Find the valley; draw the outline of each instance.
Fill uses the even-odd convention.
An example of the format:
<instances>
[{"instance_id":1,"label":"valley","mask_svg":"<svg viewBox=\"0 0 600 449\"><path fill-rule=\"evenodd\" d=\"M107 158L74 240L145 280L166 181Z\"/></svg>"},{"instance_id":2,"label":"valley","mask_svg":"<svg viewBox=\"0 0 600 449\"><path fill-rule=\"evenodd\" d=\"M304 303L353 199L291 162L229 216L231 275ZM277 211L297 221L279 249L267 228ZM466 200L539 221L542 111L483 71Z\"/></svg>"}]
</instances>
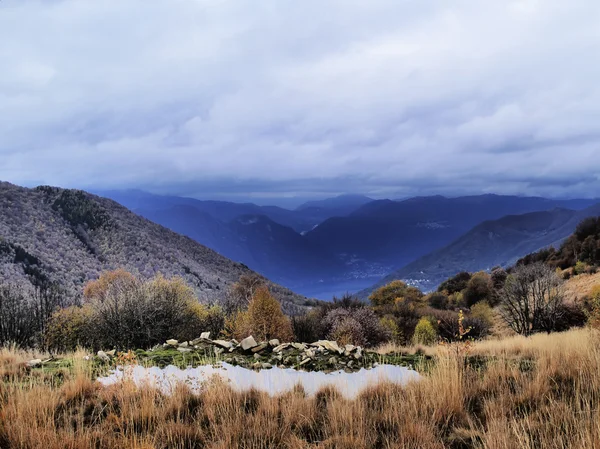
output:
<instances>
[{"instance_id":1,"label":"valley","mask_svg":"<svg viewBox=\"0 0 600 449\"><path fill-rule=\"evenodd\" d=\"M546 198L487 195L447 198L439 196L410 198L406 200L374 200L365 196L347 195L304 204L293 210L278 207L155 195L140 191L109 191L104 194L148 219L195 240L228 258L241 263L300 294L322 300L330 300L349 292L365 299L374 288L398 279L425 290L435 289L441 281L461 271L489 270L495 266L507 266L526 254L561 241L569 235L581 219L599 212L596 199L555 200Z\"/></svg>"}]
</instances>

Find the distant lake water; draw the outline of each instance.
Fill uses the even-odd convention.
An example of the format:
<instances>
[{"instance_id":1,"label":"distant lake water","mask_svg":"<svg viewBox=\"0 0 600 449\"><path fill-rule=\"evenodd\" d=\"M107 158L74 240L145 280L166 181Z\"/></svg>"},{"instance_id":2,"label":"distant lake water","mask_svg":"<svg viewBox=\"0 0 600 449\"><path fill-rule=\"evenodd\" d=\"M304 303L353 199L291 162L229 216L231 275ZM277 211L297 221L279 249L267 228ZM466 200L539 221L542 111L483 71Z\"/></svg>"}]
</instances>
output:
<instances>
[{"instance_id":1,"label":"distant lake water","mask_svg":"<svg viewBox=\"0 0 600 449\"><path fill-rule=\"evenodd\" d=\"M329 282L325 283L317 283L294 286L289 287L295 292L308 297L322 300L331 301L334 296L340 297L347 293L356 293L363 289L371 286L381 279L376 277L377 278L370 278L347 280L342 281L338 283L333 283Z\"/></svg>"}]
</instances>

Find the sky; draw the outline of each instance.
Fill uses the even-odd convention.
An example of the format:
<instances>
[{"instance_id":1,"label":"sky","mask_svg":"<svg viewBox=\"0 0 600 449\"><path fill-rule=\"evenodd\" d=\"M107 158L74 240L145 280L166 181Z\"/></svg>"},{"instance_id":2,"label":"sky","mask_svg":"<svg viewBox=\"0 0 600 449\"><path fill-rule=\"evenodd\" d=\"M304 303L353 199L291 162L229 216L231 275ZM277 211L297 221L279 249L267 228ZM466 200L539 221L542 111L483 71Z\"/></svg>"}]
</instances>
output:
<instances>
[{"instance_id":1,"label":"sky","mask_svg":"<svg viewBox=\"0 0 600 449\"><path fill-rule=\"evenodd\" d=\"M521 0L487 1L459 0L301 0L0 0L0 180L28 186L47 184L96 190L133 188L178 195L275 203L296 198L318 198L345 193L363 193L377 198L437 194L449 195L492 193L562 197L600 197L600 2L593 0Z\"/></svg>"}]
</instances>

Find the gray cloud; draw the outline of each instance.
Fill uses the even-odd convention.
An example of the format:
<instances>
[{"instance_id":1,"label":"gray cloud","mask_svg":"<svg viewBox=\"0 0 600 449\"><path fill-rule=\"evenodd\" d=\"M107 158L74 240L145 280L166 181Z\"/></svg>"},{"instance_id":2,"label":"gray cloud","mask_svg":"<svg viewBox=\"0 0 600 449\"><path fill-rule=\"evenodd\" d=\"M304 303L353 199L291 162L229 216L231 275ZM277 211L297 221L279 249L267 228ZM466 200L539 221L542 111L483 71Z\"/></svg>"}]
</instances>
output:
<instances>
[{"instance_id":1,"label":"gray cloud","mask_svg":"<svg viewBox=\"0 0 600 449\"><path fill-rule=\"evenodd\" d=\"M42 183L85 188L139 187L164 192L210 197L321 196L344 192L362 192L377 196L404 196L416 194L456 194L489 192L559 196L598 196L600 191L600 85L600 63L600 4L592 0L513 0L504 2L375 0L371 2L333 1L170 0L106 2L5 0L0 3L0 179L28 185Z\"/></svg>"}]
</instances>

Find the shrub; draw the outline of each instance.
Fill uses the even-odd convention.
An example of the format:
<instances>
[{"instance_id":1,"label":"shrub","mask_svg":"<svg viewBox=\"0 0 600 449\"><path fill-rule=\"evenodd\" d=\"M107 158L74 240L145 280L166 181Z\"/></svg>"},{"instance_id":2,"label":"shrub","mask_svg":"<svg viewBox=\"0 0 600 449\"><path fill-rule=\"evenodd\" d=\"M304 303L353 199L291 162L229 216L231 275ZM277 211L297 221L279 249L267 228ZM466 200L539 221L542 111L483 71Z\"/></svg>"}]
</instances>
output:
<instances>
[{"instance_id":1,"label":"shrub","mask_svg":"<svg viewBox=\"0 0 600 449\"><path fill-rule=\"evenodd\" d=\"M51 317L48 323L45 333L45 343L49 350L60 352L72 351L79 347L93 347L96 339L94 335L93 316L93 309L88 305L82 306L73 306L58 310Z\"/></svg>"},{"instance_id":2,"label":"shrub","mask_svg":"<svg viewBox=\"0 0 600 449\"><path fill-rule=\"evenodd\" d=\"M217 337L224 330L225 318L222 308L218 306L207 306L191 300L189 304L182 312L185 318L182 322L179 328L174 330L177 334L177 338L183 340L192 340L197 337L203 332L210 332L213 338Z\"/></svg>"},{"instance_id":3,"label":"shrub","mask_svg":"<svg viewBox=\"0 0 600 449\"><path fill-rule=\"evenodd\" d=\"M369 298L373 306L377 307L391 305L399 298L404 298L409 301L418 301L423 297L423 293L418 289L414 287L410 287L400 280L396 280L374 291Z\"/></svg>"},{"instance_id":4,"label":"shrub","mask_svg":"<svg viewBox=\"0 0 600 449\"><path fill-rule=\"evenodd\" d=\"M587 265L584 263L580 261L578 261L575 265L573 269L573 273L576 275L580 275L585 273L587 268Z\"/></svg>"},{"instance_id":5,"label":"shrub","mask_svg":"<svg viewBox=\"0 0 600 449\"><path fill-rule=\"evenodd\" d=\"M455 292L448 297L449 301L449 305L450 304L452 308L461 308L466 307L466 300L465 302L464 296L462 292Z\"/></svg>"},{"instance_id":6,"label":"shrub","mask_svg":"<svg viewBox=\"0 0 600 449\"><path fill-rule=\"evenodd\" d=\"M430 306L436 309L444 310L447 309L450 305L448 297L445 293L441 292L434 292L427 296L427 300Z\"/></svg>"},{"instance_id":7,"label":"shrub","mask_svg":"<svg viewBox=\"0 0 600 449\"><path fill-rule=\"evenodd\" d=\"M469 272L461 272L456 275L450 278L445 281L438 287L438 291L441 292L445 291L449 295L462 291L466 288L468 283L472 276Z\"/></svg>"},{"instance_id":8,"label":"shrub","mask_svg":"<svg viewBox=\"0 0 600 449\"><path fill-rule=\"evenodd\" d=\"M494 317L494 312L491 306L487 302L483 301L475 304L471 307L469 316L480 320L487 324L488 327L491 327L493 325Z\"/></svg>"},{"instance_id":9,"label":"shrub","mask_svg":"<svg viewBox=\"0 0 600 449\"><path fill-rule=\"evenodd\" d=\"M116 290L127 290L133 288L140 283L135 276L129 272L123 269L116 269L118 270L109 271L102 273L98 279L93 281L89 281L84 287L83 291L84 299L88 301L105 301L109 292L113 292Z\"/></svg>"},{"instance_id":10,"label":"shrub","mask_svg":"<svg viewBox=\"0 0 600 449\"><path fill-rule=\"evenodd\" d=\"M375 346L387 341L391 338L391 334L381 325L377 316L373 310L365 307L357 309L349 309L339 308L329 311L324 319L324 325L327 330L328 338L333 338L335 331L347 317L353 319L360 327L364 342L352 344L360 344L364 346Z\"/></svg>"},{"instance_id":11,"label":"shrub","mask_svg":"<svg viewBox=\"0 0 600 449\"><path fill-rule=\"evenodd\" d=\"M470 307L480 301L493 301L494 294L492 281L490 275L484 272L478 272L472 276L463 292L463 296L467 306Z\"/></svg>"},{"instance_id":12,"label":"shrub","mask_svg":"<svg viewBox=\"0 0 600 449\"><path fill-rule=\"evenodd\" d=\"M322 317L319 310L315 309L310 311L304 315L292 317L292 325L295 341L311 343L324 338L327 336L321 333L322 321Z\"/></svg>"},{"instance_id":13,"label":"shrub","mask_svg":"<svg viewBox=\"0 0 600 449\"><path fill-rule=\"evenodd\" d=\"M491 279L494 291L498 291L504 287L508 274L503 268L498 267L492 270L491 275Z\"/></svg>"},{"instance_id":14,"label":"shrub","mask_svg":"<svg viewBox=\"0 0 600 449\"><path fill-rule=\"evenodd\" d=\"M459 316L460 312L432 310L431 315L437 322L437 330L439 338L444 341L449 342L460 340ZM462 324L464 329L470 329L465 338L480 339L488 335L490 326L486 321L478 317L470 315L463 315L463 320Z\"/></svg>"},{"instance_id":15,"label":"shrub","mask_svg":"<svg viewBox=\"0 0 600 449\"><path fill-rule=\"evenodd\" d=\"M552 268L542 263L537 263L530 265L522 265L515 268L507 280L506 284L500 295L501 303L500 312L507 325L516 332L526 336L539 331L551 332L561 325L560 321L565 309L563 308L564 299L563 282Z\"/></svg>"},{"instance_id":16,"label":"shrub","mask_svg":"<svg viewBox=\"0 0 600 449\"><path fill-rule=\"evenodd\" d=\"M161 343L170 338L189 340L196 337L220 319L216 310L209 312L205 306L200 306L192 289L179 277L168 279L160 275L148 281L143 282L129 273L122 270L103 274L99 279L88 284L85 289L86 302L92 309L92 317L94 346L113 347L120 349L132 349L149 347Z\"/></svg>"},{"instance_id":17,"label":"shrub","mask_svg":"<svg viewBox=\"0 0 600 449\"><path fill-rule=\"evenodd\" d=\"M437 339L437 332L430 319L426 317L422 317L419 321L415 329L413 336L413 344L433 345Z\"/></svg>"},{"instance_id":18,"label":"shrub","mask_svg":"<svg viewBox=\"0 0 600 449\"><path fill-rule=\"evenodd\" d=\"M394 317L390 315L385 315L380 321L381 326L390 334L390 340L395 343L402 344L404 340L404 336Z\"/></svg>"},{"instance_id":19,"label":"shrub","mask_svg":"<svg viewBox=\"0 0 600 449\"><path fill-rule=\"evenodd\" d=\"M362 326L357 320L350 316L346 316L340 320L339 320L334 323L328 338L337 342L342 345L350 344L360 346L366 346L366 341Z\"/></svg>"}]
</instances>

